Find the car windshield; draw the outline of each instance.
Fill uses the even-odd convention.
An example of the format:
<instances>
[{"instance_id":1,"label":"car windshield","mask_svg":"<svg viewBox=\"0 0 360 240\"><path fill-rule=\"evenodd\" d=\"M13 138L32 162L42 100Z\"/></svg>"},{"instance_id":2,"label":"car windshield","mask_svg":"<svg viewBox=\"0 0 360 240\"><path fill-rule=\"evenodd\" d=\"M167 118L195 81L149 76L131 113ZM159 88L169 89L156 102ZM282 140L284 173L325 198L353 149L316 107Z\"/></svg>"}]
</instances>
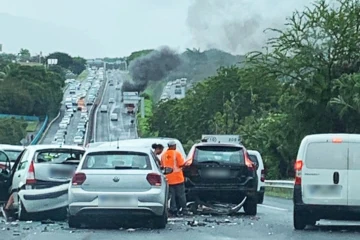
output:
<instances>
[{"instance_id":1,"label":"car windshield","mask_svg":"<svg viewBox=\"0 0 360 240\"><path fill-rule=\"evenodd\" d=\"M244 164L245 162L244 157L243 150L241 147L219 146L198 146L195 152L194 161L201 162L205 162L212 161L228 163L237 163Z\"/></svg>"},{"instance_id":2,"label":"car windshield","mask_svg":"<svg viewBox=\"0 0 360 240\"><path fill-rule=\"evenodd\" d=\"M22 151L20 150L3 150L7 155L9 158L11 162L15 162L18 157ZM1 159L0 161L2 161Z\"/></svg>"},{"instance_id":3,"label":"car windshield","mask_svg":"<svg viewBox=\"0 0 360 240\"><path fill-rule=\"evenodd\" d=\"M82 169L145 169L150 170L151 168L150 159L148 154L139 152L119 151L111 151L109 152L101 152L89 153L86 157L82 166Z\"/></svg>"},{"instance_id":4,"label":"car windshield","mask_svg":"<svg viewBox=\"0 0 360 240\"><path fill-rule=\"evenodd\" d=\"M73 160L80 160L85 152L83 150L65 149L50 149L48 150L43 150L39 151L36 153L35 162L38 163L62 163L66 161Z\"/></svg>"}]
</instances>

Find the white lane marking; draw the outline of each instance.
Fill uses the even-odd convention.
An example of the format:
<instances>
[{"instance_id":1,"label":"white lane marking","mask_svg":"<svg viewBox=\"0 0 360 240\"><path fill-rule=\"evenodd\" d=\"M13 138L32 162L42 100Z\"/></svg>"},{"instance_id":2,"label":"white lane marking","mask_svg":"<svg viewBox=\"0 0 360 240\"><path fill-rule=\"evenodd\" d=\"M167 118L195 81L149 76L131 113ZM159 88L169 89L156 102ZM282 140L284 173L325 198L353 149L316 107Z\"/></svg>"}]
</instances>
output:
<instances>
[{"instance_id":1,"label":"white lane marking","mask_svg":"<svg viewBox=\"0 0 360 240\"><path fill-rule=\"evenodd\" d=\"M257 206L262 206L262 207L275 210L284 211L290 211L288 209L280 208L267 205L260 204Z\"/></svg>"}]
</instances>

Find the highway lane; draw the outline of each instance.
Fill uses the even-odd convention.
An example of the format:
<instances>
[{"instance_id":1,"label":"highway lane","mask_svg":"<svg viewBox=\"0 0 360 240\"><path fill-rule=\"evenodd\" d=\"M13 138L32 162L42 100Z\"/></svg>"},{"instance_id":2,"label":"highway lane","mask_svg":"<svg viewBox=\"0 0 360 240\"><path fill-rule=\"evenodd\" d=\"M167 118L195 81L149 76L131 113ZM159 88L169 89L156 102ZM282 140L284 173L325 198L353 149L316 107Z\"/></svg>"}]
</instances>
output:
<instances>
[{"instance_id":1,"label":"highway lane","mask_svg":"<svg viewBox=\"0 0 360 240\"><path fill-rule=\"evenodd\" d=\"M66 97L75 97L79 92L86 91L85 86L86 83L90 81L84 79L81 83L80 90L76 90L76 94L70 94L69 89L66 89L61 107L61 114L59 118L53 123L42 142L42 144L51 144L51 143L54 139L54 137L59 128L59 124L62 120L64 116L66 109L64 103ZM75 136L77 131L77 127L81 118L81 111L77 111L73 113L73 117L71 117L70 123L67 128L67 134L65 137L65 144L74 144L73 140ZM87 109L90 110L91 106L87 106ZM87 101L88 96L88 92L87 91L86 99Z\"/></svg>"},{"instance_id":2,"label":"highway lane","mask_svg":"<svg viewBox=\"0 0 360 240\"><path fill-rule=\"evenodd\" d=\"M135 128L131 125L131 121L134 117L127 114L125 109L121 101L122 97L121 90L116 88L117 85L122 86L123 82L129 78L128 73L119 71L115 71L108 75L108 82L105 89L103 97L96 114L96 124L95 128L96 133L95 140L96 142L111 141L115 141L118 139L124 139L135 138ZM111 114L118 114L118 121L111 121L110 118ZM106 113L100 111L102 105L106 105L108 110ZM111 98L115 99L114 103L108 103ZM113 87L108 83L113 82Z\"/></svg>"},{"instance_id":3,"label":"highway lane","mask_svg":"<svg viewBox=\"0 0 360 240\"><path fill-rule=\"evenodd\" d=\"M95 219L91 219L94 224L90 229L69 229L66 223L44 224L37 222L30 223L22 222L13 225L0 222L0 226L3 230L0 239L17 239L40 240L52 238L52 240L69 239L85 239L89 240L102 238L103 239L118 239L121 234L121 239L138 240L147 239L151 240L174 239L174 240L188 238L199 240L218 240L258 239L291 240L307 240L310 238L317 240L354 240L359 238L360 222L335 222L339 226L334 226L334 222L322 221L320 226L302 231L297 231L293 230L292 221L292 202L288 200L266 197L263 205L259 205L258 210L258 215L254 217L245 216L242 212L235 216L222 216L218 217L210 216L194 216L181 219L170 219L166 229L162 230L154 230L141 228L137 228L145 225L134 225L134 221L123 229L119 228L120 226L111 226L111 222L94 223ZM192 225L194 219L198 222L197 226ZM136 229L128 229L133 226Z\"/></svg>"}]
</instances>

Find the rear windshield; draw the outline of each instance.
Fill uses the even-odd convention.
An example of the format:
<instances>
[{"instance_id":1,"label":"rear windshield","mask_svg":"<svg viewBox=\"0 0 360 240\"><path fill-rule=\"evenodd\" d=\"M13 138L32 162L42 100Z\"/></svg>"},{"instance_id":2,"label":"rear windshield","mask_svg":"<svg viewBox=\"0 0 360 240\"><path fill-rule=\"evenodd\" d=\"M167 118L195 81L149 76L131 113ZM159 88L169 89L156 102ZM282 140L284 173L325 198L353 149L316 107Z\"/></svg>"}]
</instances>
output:
<instances>
[{"instance_id":1,"label":"rear windshield","mask_svg":"<svg viewBox=\"0 0 360 240\"><path fill-rule=\"evenodd\" d=\"M218 162L233 163L244 164L245 162L244 158L243 149L238 147L218 146L199 146L201 147L197 147L195 152L194 161L201 162L214 161Z\"/></svg>"},{"instance_id":2,"label":"rear windshield","mask_svg":"<svg viewBox=\"0 0 360 240\"><path fill-rule=\"evenodd\" d=\"M330 143L331 142L325 143L319 143L313 142L315 143L310 143L307 147L305 159L305 164L307 168L312 169L336 169L343 170L347 169L347 158L348 144Z\"/></svg>"},{"instance_id":3,"label":"rear windshield","mask_svg":"<svg viewBox=\"0 0 360 240\"><path fill-rule=\"evenodd\" d=\"M18 157L22 151L18 150L4 150L4 151L7 155L9 158L11 162L15 162Z\"/></svg>"},{"instance_id":4,"label":"rear windshield","mask_svg":"<svg viewBox=\"0 0 360 240\"><path fill-rule=\"evenodd\" d=\"M133 169L152 169L151 167L149 155L145 153L136 152L122 151L101 152L89 153L86 157L83 164L82 169L117 169L121 170L122 169L126 170Z\"/></svg>"},{"instance_id":5,"label":"rear windshield","mask_svg":"<svg viewBox=\"0 0 360 240\"><path fill-rule=\"evenodd\" d=\"M51 149L47 150L43 150L39 151L35 154L35 163L55 163L53 164L60 163L64 163L68 161L80 161L80 160L84 154L84 151L80 150L64 149Z\"/></svg>"}]
</instances>

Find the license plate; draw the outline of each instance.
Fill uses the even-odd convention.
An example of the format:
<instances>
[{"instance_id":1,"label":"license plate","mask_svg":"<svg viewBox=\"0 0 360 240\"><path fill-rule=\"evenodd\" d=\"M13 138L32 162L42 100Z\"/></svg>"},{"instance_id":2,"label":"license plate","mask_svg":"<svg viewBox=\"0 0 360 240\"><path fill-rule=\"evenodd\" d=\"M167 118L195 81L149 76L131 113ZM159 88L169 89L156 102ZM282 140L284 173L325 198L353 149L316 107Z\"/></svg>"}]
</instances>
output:
<instances>
[{"instance_id":1,"label":"license plate","mask_svg":"<svg viewBox=\"0 0 360 240\"><path fill-rule=\"evenodd\" d=\"M98 204L99 206L108 207L135 207L138 205L138 201L137 199L133 197L121 196L102 195L98 197Z\"/></svg>"},{"instance_id":2,"label":"license plate","mask_svg":"<svg viewBox=\"0 0 360 240\"><path fill-rule=\"evenodd\" d=\"M228 177L230 175L229 171L225 170L221 170L217 169L218 170L210 170L206 171L206 176L211 177Z\"/></svg>"},{"instance_id":3,"label":"license plate","mask_svg":"<svg viewBox=\"0 0 360 240\"><path fill-rule=\"evenodd\" d=\"M52 178L66 179L71 177L73 173L73 171L64 171L54 170L51 172Z\"/></svg>"}]
</instances>

